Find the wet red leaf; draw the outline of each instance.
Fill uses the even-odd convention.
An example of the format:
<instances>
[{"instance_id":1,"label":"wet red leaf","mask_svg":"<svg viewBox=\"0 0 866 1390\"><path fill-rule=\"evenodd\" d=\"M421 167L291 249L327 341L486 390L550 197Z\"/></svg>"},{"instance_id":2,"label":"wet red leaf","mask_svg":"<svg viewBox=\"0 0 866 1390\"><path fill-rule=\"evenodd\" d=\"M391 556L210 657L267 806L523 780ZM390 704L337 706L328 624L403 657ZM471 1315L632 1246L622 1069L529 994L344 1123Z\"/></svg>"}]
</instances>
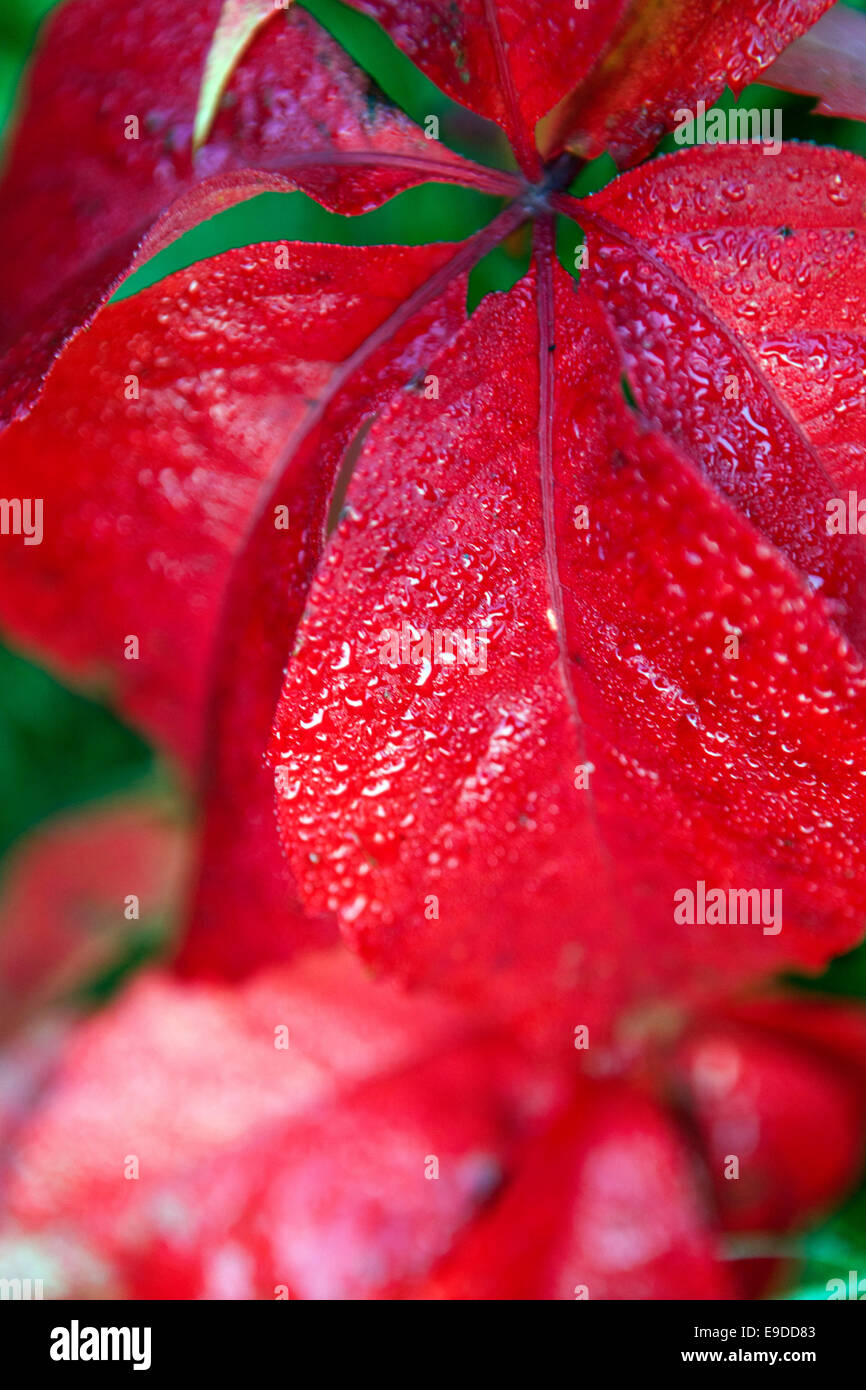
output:
<instances>
[{"instance_id":1,"label":"wet red leaf","mask_svg":"<svg viewBox=\"0 0 866 1390\"><path fill-rule=\"evenodd\" d=\"M346 248L277 243L226 252L101 311L89 332L68 346L36 410L0 435L2 493L43 497L46 517L41 545L10 535L0 548L0 609L7 633L50 658L69 677L106 687L117 706L194 767L199 756L213 642L232 561L251 523L261 487L332 373L449 256L449 248ZM267 522L302 596L333 477L310 460L271 505ZM368 409L368 389L342 421L344 441ZM463 317L462 286L456 284L441 313ZM394 354L394 373L413 373L412 347ZM417 325L420 360L432 349L424 330L437 337L434 322ZM138 640L138 656L128 656L130 635Z\"/></svg>"},{"instance_id":2,"label":"wet red leaf","mask_svg":"<svg viewBox=\"0 0 866 1390\"><path fill-rule=\"evenodd\" d=\"M517 4L504 0L470 0L457 6L445 0L348 0L353 6L376 19L421 69L452 98L502 126L529 176L537 174L540 165L534 139L535 125L593 68L614 32L628 0L607 0L581 9L571 0Z\"/></svg>"},{"instance_id":3,"label":"wet red leaf","mask_svg":"<svg viewBox=\"0 0 866 1390\"><path fill-rule=\"evenodd\" d=\"M728 86L737 95L748 83L755 80L783 49L818 20L834 0L710 0L661 0L651 5L631 1L615 34L596 66L544 125L545 148L555 150L561 142L578 155L590 159L607 150L622 168L649 154L661 136L674 127L679 110L696 111L699 100L711 106ZM600 9L606 9L606 0L597 0Z\"/></svg>"},{"instance_id":4,"label":"wet red leaf","mask_svg":"<svg viewBox=\"0 0 866 1390\"><path fill-rule=\"evenodd\" d=\"M589 159L608 149L621 166L643 157L673 124L678 108L694 109L700 99L712 104L727 85L737 93L828 8L832 0L713 0L665 0L649 5L629 0L535 0L518 4L511 0L474 0L456 5L449 0L347 0L382 24L410 57L453 98L503 126L530 177L539 171L535 142L547 157L566 147Z\"/></svg>"},{"instance_id":5,"label":"wet red leaf","mask_svg":"<svg viewBox=\"0 0 866 1390\"><path fill-rule=\"evenodd\" d=\"M106 307L58 359L37 408L3 436L3 490L43 492L54 517L42 546L4 545L3 610L12 635L54 655L64 671L114 683L119 706L196 764L206 717L204 855L185 971L236 976L328 937L333 919L375 969L462 993L570 1037L576 1023L602 1027L661 998L687 1004L786 966L815 969L862 934L863 548L860 537L828 536L823 503L858 474L859 344L847 329L860 312L863 166L855 157L798 148L769 161L759 149L704 150L649 165L582 204L550 192L572 172L563 166L463 248L288 248L285 271L266 247L227 253L123 304ZM588 66L612 12L546 12L542 27L490 1L462 37L445 44L440 6L378 14L450 91L464 68L498 74L479 109L506 118L527 174L529 127L551 94L537 78L540 38L558 16ZM337 77L312 20L267 23L248 49L197 169L230 180L188 191L153 236L165 239L222 189L246 193L263 175L241 170L253 141L281 141L286 126L259 132L260 63L305 67L284 85L293 132ZM698 46L691 97L727 76L737 83L822 7L787 3L744 14L719 3ZM541 210L534 275L463 322L464 273L495 240ZM660 30L633 71L643 113L623 145L630 157L662 118L653 93L671 53L696 30L695 5L663 5ZM773 899L772 917L743 923L678 919L677 896L704 888ZM382 658L384 634L472 633L476 661ZM585 223L592 259L578 292L553 257L551 201ZM613 111L624 98L621 76L649 12L630 9L595 75ZM341 520L323 558L319 551L340 462L374 416ZM360 97L354 70L335 57L343 84L327 139L337 145ZM90 135L109 65L104 54L71 105ZM285 863L274 835L270 773L262 762L284 665L291 656L270 750ZM355 209L393 187L340 181L336 206ZM415 130L400 145L400 176L422 177ZM65 12L92 49L93 5L80 0ZM9 179L32 138L32 170L45 138L26 120ZM808 276L821 289L805 332L797 315ZM377 113L363 157L393 148ZM618 388L623 361L644 419L635 419ZM135 56L158 88L157 50ZM273 525L280 506L292 520L285 534ZM558 94L566 49L550 71ZM141 398L124 397L130 370ZM60 61L50 40L41 62Z\"/></svg>"},{"instance_id":6,"label":"wet red leaf","mask_svg":"<svg viewBox=\"0 0 866 1390\"><path fill-rule=\"evenodd\" d=\"M347 510L316 575L279 706L271 757L282 778L278 801L282 838L304 900L316 910L337 912L346 937L377 967L529 1011L564 1003L563 1042L577 1023L598 1023L661 995L684 1001L788 965L815 967L859 938L862 928L862 766L866 693L862 664L833 621L837 615L701 469L702 452L687 455L634 420L619 391L620 362L592 290L579 289L541 251L540 270L505 297L488 299L432 365L440 396L397 398L372 429L351 483ZM677 893L707 888L765 890L767 915L778 892L781 915L743 923L676 917ZM463 660L432 660L434 632L463 634ZM406 633L406 650L396 653L389 635ZM741 645L733 660L725 643L733 632Z\"/></svg>"},{"instance_id":7,"label":"wet red leaf","mask_svg":"<svg viewBox=\"0 0 866 1390\"><path fill-rule=\"evenodd\" d=\"M712 160L713 147L703 147L654 162L616 181L581 208L589 240L588 289L602 301L616 324L638 404L649 420L695 457L708 477L826 600L837 623L860 651L866 636L866 541L857 531L830 532L828 503L856 486L862 474L866 411L859 387L866 359L857 328L864 306L866 163L854 154L792 145L766 159L760 147L741 145Z\"/></svg>"},{"instance_id":8,"label":"wet red leaf","mask_svg":"<svg viewBox=\"0 0 866 1390\"><path fill-rule=\"evenodd\" d=\"M307 13L276 10L237 65L207 143L193 155L192 134L203 66L222 0L146 0L120 7L97 0L67 0L49 20L30 77L27 96L0 193L0 305L0 419L28 408L60 346L86 322L124 276L185 230L235 202L267 190L303 189L329 208L345 213L365 211L405 188L427 179L473 181L473 167L438 144L432 145L407 117L371 94L367 78Z\"/></svg>"}]
</instances>

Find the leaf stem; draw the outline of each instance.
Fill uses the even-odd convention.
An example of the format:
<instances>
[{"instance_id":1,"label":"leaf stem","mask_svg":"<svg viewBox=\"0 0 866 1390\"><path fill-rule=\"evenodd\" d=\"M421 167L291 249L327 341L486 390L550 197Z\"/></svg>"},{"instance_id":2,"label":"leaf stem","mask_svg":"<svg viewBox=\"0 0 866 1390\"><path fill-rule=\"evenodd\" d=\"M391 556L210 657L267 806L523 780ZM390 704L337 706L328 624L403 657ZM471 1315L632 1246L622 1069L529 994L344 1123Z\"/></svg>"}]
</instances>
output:
<instances>
[{"instance_id":1,"label":"leaf stem","mask_svg":"<svg viewBox=\"0 0 866 1390\"><path fill-rule=\"evenodd\" d=\"M541 168L540 155L533 141L528 137L526 124L521 112L516 88L499 23L495 0L484 0L485 16L490 33L499 77L501 92L506 106L515 155L529 183L537 181Z\"/></svg>"},{"instance_id":2,"label":"leaf stem","mask_svg":"<svg viewBox=\"0 0 866 1390\"><path fill-rule=\"evenodd\" d=\"M482 192L509 198L518 197L525 192L526 182L519 174L491 168L460 156L442 158L391 151L359 150L294 150L282 151L273 160L257 161L254 170L270 173L321 167L324 173L328 168L369 167L378 169L383 167L421 174L431 181L455 183Z\"/></svg>"}]
</instances>

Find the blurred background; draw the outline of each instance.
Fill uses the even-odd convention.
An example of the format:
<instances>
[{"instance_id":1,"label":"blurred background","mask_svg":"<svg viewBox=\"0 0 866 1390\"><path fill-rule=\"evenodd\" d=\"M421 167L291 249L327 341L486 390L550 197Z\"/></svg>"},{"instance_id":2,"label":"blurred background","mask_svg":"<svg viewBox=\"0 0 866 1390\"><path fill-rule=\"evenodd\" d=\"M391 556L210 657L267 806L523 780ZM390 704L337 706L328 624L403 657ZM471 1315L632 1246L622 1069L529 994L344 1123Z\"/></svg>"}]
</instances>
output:
<instances>
[{"instance_id":1,"label":"blurred background","mask_svg":"<svg viewBox=\"0 0 866 1390\"><path fill-rule=\"evenodd\" d=\"M97 699L62 686L41 669L0 643L0 924L5 915L10 866L25 834L59 812L123 794L172 807L172 815L183 815L183 797L172 769ZM346 219L325 212L303 194L269 194L232 209L193 230L132 276L114 296L122 298L205 256L262 240L292 239L360 244L461 239L478 229L499 209L498 199L443 185L410 190L373 213ZM501 164L508 163L508 151L428 82L369 21L334 0L311 0L306 6L372 75L384 92L418 120L437 114L443 141L468 154ZM786 1296L794 1298L825 1298L828 1269L855 1268L866 1274L866 1183L840 1213L795 1243L800 1269ZM0 159L14 122L18 94L41 23L54 0L2 0L0 7ZM784 137L866 153L866 124L811 116L812 101L756 85L743 92L739 106L782 108ZM160 950L171 923L144 923L118 947L97 954L85 992L91 997L104 997L139 963ZM469 294L471 307L489 290L509 287L524 272L530 251L525 231L489 255L473 272ZM866 946L836 962L820 980L798 982L804 987L866 1001ZM582 194L605 184L616 171L604 157L585 169L571 191ZM559 252L564 265L572 272L579 229L568 223L559 229ZM866 12L866 0L852 0L852 7ZM670 137L659 151L677 148ZM730 92L718 104L734 105Z\"/></svg>"}]
</instances>

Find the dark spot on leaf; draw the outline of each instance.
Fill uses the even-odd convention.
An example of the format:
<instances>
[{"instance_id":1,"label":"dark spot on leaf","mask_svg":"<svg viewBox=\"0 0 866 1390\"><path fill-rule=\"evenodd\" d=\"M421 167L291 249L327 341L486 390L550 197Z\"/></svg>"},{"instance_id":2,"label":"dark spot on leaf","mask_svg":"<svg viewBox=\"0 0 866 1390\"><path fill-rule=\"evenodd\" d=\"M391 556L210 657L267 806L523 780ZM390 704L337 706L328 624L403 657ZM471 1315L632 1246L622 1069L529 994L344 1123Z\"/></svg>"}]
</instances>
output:
<instances>
[{"instance_id":1,"label":"dark spot on leaf","mask_svg":"<svg viewBox=\"0 0 866 1390\"><path fill-rule=\"evenodd\" d=\"M627 377L624 372L620 378L620 385L623 396L630 409L634 411L638 411L638 407L636 402Z\"/></svg>"}]
</instances>

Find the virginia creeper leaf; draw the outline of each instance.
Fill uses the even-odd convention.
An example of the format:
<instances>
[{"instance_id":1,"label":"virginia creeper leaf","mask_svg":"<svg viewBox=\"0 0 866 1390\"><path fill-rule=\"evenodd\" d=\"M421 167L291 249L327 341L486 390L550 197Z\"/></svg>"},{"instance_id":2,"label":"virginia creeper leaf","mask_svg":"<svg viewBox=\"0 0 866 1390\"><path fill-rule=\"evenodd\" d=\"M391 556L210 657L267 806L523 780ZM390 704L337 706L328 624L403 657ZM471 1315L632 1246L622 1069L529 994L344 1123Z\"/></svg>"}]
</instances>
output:
<instances>
[{"instance_id":1,"label":"virginia creeper leaf","mask_svg":"<svg viewBox=\"0 0 866 1390\"><path fill-rule=\"evenodd\" d=\"M688 1092L692 1119L700 1133L725 1228L737 1231L782 1231L812 1222L847 1196L861 1176L866 1150L866 1017L860 1009L806 999L780 999L743 1006L731 1016L699 1022L678 1049L675 1065ZM731 1180L729 1155L736 1155L739 1167L737 1180Z\"/></svg>"},{"instance_id":2,"label":"virginia creeper leaf","mask_svg":"<svg viewBox=\"0 0 866 1390\"><path fill-rule=\"evenodd\" d=\"M712 1214L702 1196L687 1146L664 1110L625 1088L609 1085L598 1088L587 1087L579 1102L533 1147L514 1181L488 1215L480 1218L425 1290L427 1297L476 1300L718 1299L734 1297L734 1285L717 1252Z\"/></svg>"},{"instance_id":3,"label":"virginia creeper leaf","mask_svg":"<svg viewBox=\"0 0 866 1390\"><path fill-rule=\"evenodd\" d=\"M226 252L100 312L88 333L75 339L61 356L35 410L0 436L0 489L4 496L36 496L44 500L44 534L40 546L10 535L0 550L0 614L8 634L50 655L65 675L105 683L116 705L190 764L198 762L213 640L233 554L243 540L263 480L333 371L449 254L448 247L355 249L279 243ZM273 499L267 525L300 570L311 561L307 528L326 484L316 489L314 459L285 496ZM394 366L411 376L415 363L404 359ZM457 285L448 301L459 320Z\"/></svg>"},{"instance_id":4,"label":"virginia creeper leaf","mask_svg":"<svg viewBox=\"0 0 866 1390\"><path fill-rule=\"evenodd\" d=\"M582 158L592 158L607 150L622 168L649 154L661 136L675 125L678 110L695 111L698 100L711 105L728 86L738 95L789 44L820 18L834 0L710 0L651 0L650 4L632 0L609 46L593 70L544 122L539 136L545 153L553 153L563 145Z\"/></svg>"},{"instance_id":5,"label":"virginia creeper leaf","mask_svg":"<svg viewBox=\"0 0 866 1390\"><path fill-rule=\"evenodd\" d=\"M344 933L369 961L408 980L434 982L529 1013L559 997L587 1023L663 994L685 1000L795 962L813 968L860 937L866 903L859 887L864 793L859 769L866 736L866 671L833 622L833 610L681 452L635 423L619 392L620 361L598 307L543 255L537 273L505 297L488 299L430 369L439 381L439 399L406 398L390 406L370 432L348 495L348 511L318 570L279 706L270 757L283 771L278 807L284 847L308 907L338 913ZM780 917L747 925L675 916L675 894L699 884L780 894ZM431 660L435 632L461 635L464 659ZM390 634L406 632L409 651L396 656ZM742 642L737 661L725 654L731 632Z\"/></svg>"},{"instance_id":6,"label":"virginia creeper leaf","mask_svg":"<svg viewBox=\"0 0 866 1390\"><path fill-rule=\"evenodd\" d=\"M31 74L27 99L2 185L0 229L0 351L7 353L0 372L0 419L27 408L60 345L86 321L124 275L164 243L167 228L174 235L230 203L270 188L301 188L335 211L363 212L424 178L457 179L495 186L508 177L479 170L437 144L434 148L408 118L372 97L366 78L310 16L298 10L275 13L235 69L208 142L193 156L192 134L202 68L219 14L221 0L147 0L123 8L97 0L68 0L50 20ZM160 225L161 240L144 241L159 217L194 186L204 184L200 200Z\"/></svg>"},{"instance_id":7,"label":"virginia creeper leaf","mask_svg":"<svg viewBox=\"0 0 866 1390\"><path fill-rule=\"evenodd\" d=\"M447 0L347 0L382 24L401 48L449 95L504 127L529 178L537 176L536 126L540 119L537 147L547 158L566 146L580 157L593 158L607 148L621 166L644 156L674 122L678 108L694 109L697 100L713 103L727 84L738 92L829 7L831 0L711 0L654 0L650 5L633 0L550 0L516 4L509 0L471 0L456 6Z\"/></svg>"},{"instance_id":8,"label":"virginia creeper leaf","mask_svg":"<svg viewBox=\"0 0 866 1390\"><path fill-rule=\"evenodd\" d=\"M451 255L448 247L426 248L407 265L419 280L422 269L430 276L397 306L393 276L393 248L383 249L365 272L366 293L352 304L354 321L365 330L347 338L345 317L338 327L340 345L349 350L284 447L245 535L226 592L212 674L208 760L204 785L205 819L199 881L180 964L183 972L221 977L247 974L251 966L292 955L300 943L332 938L331 918L304 922L302 931L286 929L286 923L303 921L276 835L272 775L263 758L282 678L285 652L292 647L313 569L319 560L338 466L360 428L397 388L405 386L465 318L466 284L456 261L472 261L472 241ZM377 263L383 272L379 301L371 314L370 272ZM291 524L288 532L275 526L275 513L284 508L290 498ZM370 250L360 252L353 263L366 268Z\"/></svg>"},{"instance_id":9,"label":"virginia creeper leaf","mask_svg":"<svg viewBox=\"0 0 866 1390\"><path fill-rule=\"evenodd\" d=\"M593 66L614 31L628 0L590 0L590 6L580 9L570 0L533 0L517 5L507 0L469 0L457 6L445 0L347 0L351 5L376 19L416 64L452 98L503 126L528 176L536 175L540 166L534 144L534 126Z\"/></svg>"},{"instance_id":10,"label":"virginia creeper leaf","mask_svg":"<svg viewBox=\"0 0 866 1390\"><path fill-rule=\"evenodd\" d=\"M816 114L862 119L866 118L866 15L838 2L806 33L786 49L762 75L762 83L781 89L819 97Z\"/></svg>"},{"instance_id":11,"label":"virginia creeper leaf","mask_svg":"<svg viewBox=\"0 0 866 1390\"><path fill-rule=\"evenodd\" d=\"M508 1042L487 1041L465 1015L434 1001L411 1001L369 984L345 952L310 955L300 967L268 973L241 989L179 986L153 975L75 1033L41 1102L21 1128L5 1195L7 1232L62 1235L110 1264L127 1296L151 1291L155 1268L167 1271L159 1296L274 1298L277 1285L288 1285L292 1297L368 1297L395 1281L420 1277L448 1248L502 1178L534 1105L549 1104L553 1094L543 1078L539 1084ZM438 1181L424 1176L431 1155L439 1161ZM123 1176L130 1155L137 1160L137 1181Z\"/></svg>"},{"instance_id":12,"label":"virginia creeper leaf","mask_svg":"<svg viewBox=\"0 0 866 1390\"><path fill-rule=\"evenodd\" d=\"M866 363L859 327L866 304L866 164L856 155L810 147L786 146L779 155L765 160L759 147L740 146L711 161L709 146L667 157L621 178L583 205L590 248L589 289L603 301L616 324L638 403L649 419L696 458L709 477L771 542L780 548L829 604L835 620L862 653L866 629L866 543L857 530L829 531L832 502L863 478L866 420L860 384Z\"/></svg>"}]
</instances>

